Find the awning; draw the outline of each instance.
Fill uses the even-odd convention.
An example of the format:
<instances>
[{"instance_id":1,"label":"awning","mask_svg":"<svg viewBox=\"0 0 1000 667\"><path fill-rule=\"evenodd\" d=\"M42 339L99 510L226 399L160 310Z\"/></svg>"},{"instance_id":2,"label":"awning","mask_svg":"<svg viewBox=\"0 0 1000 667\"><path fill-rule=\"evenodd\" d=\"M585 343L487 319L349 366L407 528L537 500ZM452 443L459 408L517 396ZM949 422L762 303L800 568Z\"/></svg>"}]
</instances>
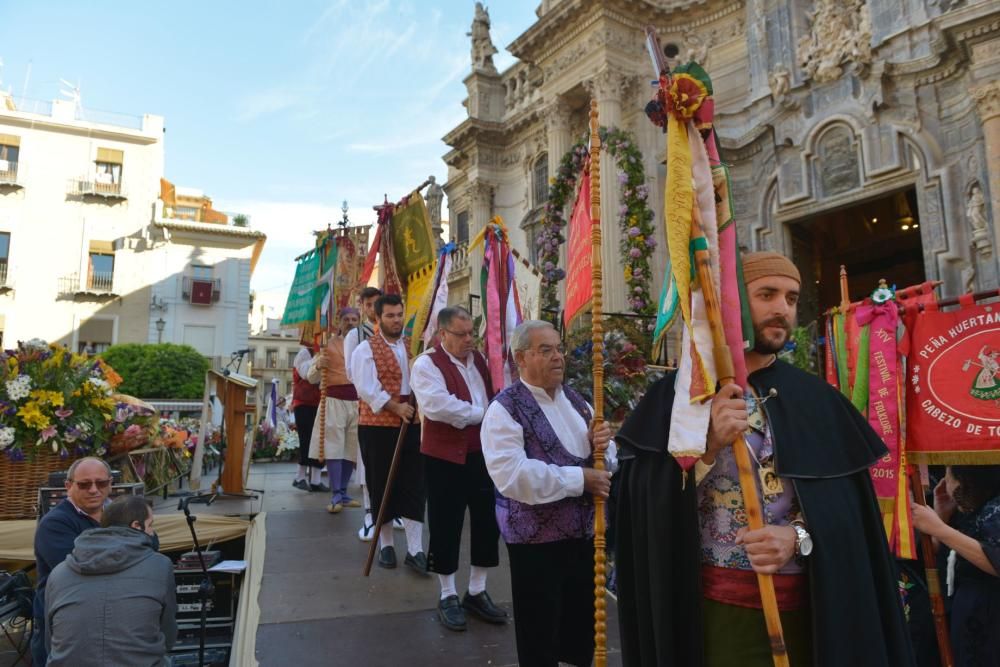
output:
<instances>
[{"instance_id":1,"label":"awning","mask_svg":"<svg viewBox=\"0 0 1000 667\"><path fill-rule=\"evenodd\" d=\"M114 243L110 241L105 241L91 240L89 243L89 253L106 254L114 254Z\"/></svg>"},{"instance_id":2,"label":"awning","mask_svg":"<svg viewBox=\"0 0 1000 667\"><path fill-rule=\"evenodd\" d=\"M16 135L0 133L0 145L15 147L19 147L20 143L20 137Z\"/></svg>"},{"instance_id":3,"label":"awning","mask_svg":"<svg viewBox=\"0 0 1000 667\"><path fill-rule=\"evenodd\" d=\"M96 162L104 163L123 164L123 151L119 150L99 147L97 150Z\"/></svg>"}]
</instances>

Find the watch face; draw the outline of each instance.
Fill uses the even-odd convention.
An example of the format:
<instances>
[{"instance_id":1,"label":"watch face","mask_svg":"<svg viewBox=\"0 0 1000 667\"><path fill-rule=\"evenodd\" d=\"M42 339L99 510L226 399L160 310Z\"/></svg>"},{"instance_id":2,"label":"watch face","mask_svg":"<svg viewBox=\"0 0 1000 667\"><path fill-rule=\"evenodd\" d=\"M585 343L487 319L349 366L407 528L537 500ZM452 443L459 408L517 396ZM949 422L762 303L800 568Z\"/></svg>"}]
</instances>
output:
<instances>
[{"instance_id":1,"label":"watch face","mask_svg":"<svg viewBox=\"0 0 1000 667\"><path fill-rule=\"evenodd\" d=\"M802 556L807 556L811 553L813 546L812 542L811 537L807 536L801 539L800 546L800 552Z\"/></svg>"}]
</instances>

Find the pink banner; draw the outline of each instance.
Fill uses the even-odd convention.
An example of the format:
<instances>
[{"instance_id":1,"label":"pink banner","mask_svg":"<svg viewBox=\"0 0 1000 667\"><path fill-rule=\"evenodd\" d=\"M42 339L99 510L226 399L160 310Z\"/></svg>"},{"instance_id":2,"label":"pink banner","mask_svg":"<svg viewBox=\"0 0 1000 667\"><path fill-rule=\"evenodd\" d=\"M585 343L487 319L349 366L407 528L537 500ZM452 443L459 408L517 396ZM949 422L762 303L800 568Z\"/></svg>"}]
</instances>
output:
<instances>
[{"instance_id":1,"label":"pink banner","mask_svg":"<svg viewBox=\"0 0 1000 667\"><path fill-rule=\"evenodd\" d=\"M591 205L590 173L585 170L581 178L581 186L569 221L569 241L567 255L567 273L564 321L567 329L575 317L585 311L592 300L592 237L590 209Z\"/></svg>"},{"instance_id":2,"label":"pink banner","mask_svg":"<svg viewBox=\"0 0 1000 667\"><path fill-rule=\"evenodd\" d=\"M877 496L881 499L896 499L899 487L899 448L898 369L896 335L898 320L898 309L894 301L878 305L862 305L855 310L855 317L858 328L870 324L870 348L868 418L871 426L885 443L890 452L870 469Z\"/></svg>"}]
</instances>

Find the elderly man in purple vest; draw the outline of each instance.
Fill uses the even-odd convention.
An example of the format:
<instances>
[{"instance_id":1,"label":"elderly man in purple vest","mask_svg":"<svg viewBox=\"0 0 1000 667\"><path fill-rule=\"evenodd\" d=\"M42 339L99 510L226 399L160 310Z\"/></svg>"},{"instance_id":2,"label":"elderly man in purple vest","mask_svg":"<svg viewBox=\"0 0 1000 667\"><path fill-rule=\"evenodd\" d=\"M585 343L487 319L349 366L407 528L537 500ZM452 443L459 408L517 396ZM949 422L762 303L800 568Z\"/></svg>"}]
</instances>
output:
<instances>
[{"instance_id":1,"label":"elderly man in purple vest","mask_svg":"<svg viewBox=\"0 0 1000 667\"><path fill-rule=\"evenodd\" d=\"M607 423L591 427L592 409L579 394L563 383L565 366L564 351L558 334L548 322L528 320L516 328L510 341L521 379L499 393L485 414L482 429L482 446L487 469L498 490L495 514L509 554L518 659L522 667L555 667L560 662L576 665L591 665L594 649L594 622L593 495L608 497L611 473L592 469L592 451L604 453L612 468L616 458Z\"/></svg>"},{"instance_id":2,"label":"elderly man in purple vest","mask_svg":"<svg viewBox=\"0 0 1000 667\"><path fill-rule=\"evenodd\" d=\"M441 309L437 319L441 343L416 359L412 369L411 385L422 411L421 451L424 456L430 538L428 557L429 570L438 574L441 589L437 615L444 626L453 631L466 630L465 609L489 623L506 624L508 614L494 604L486 591L487 569L499 565L499 531L495 516L495 489L487 471L480 445L480 426L493 392L486 360L475 348L472 318L465 309L457 306ZM471 568L468 590L460 605L455 582L463 525L467 508L470 516Z\"/></svg>"}]
</instances>

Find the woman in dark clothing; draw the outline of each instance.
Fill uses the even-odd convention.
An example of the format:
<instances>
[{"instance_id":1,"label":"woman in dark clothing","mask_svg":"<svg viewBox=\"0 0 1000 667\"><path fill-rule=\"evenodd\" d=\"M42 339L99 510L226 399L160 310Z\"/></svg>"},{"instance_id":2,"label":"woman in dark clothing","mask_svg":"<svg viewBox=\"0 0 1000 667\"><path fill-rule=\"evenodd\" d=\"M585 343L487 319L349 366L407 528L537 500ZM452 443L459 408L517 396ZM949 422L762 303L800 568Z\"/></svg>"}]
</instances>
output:
<instances>
[{"instance_id":1,"label":"woman in dark clothing","mask_svg":"<svg viewBox=\"0 0 1000 667\"><path fill-rule=\"evenodd\" d=\"M951 611L951 636L956 667L1000 667L1000 534L1000 466L951 466L934 491L934 510L913 504L914 527L948 547L954 555L949 557L949 594L952 598Z\"/></svg>"}]
</instances>

